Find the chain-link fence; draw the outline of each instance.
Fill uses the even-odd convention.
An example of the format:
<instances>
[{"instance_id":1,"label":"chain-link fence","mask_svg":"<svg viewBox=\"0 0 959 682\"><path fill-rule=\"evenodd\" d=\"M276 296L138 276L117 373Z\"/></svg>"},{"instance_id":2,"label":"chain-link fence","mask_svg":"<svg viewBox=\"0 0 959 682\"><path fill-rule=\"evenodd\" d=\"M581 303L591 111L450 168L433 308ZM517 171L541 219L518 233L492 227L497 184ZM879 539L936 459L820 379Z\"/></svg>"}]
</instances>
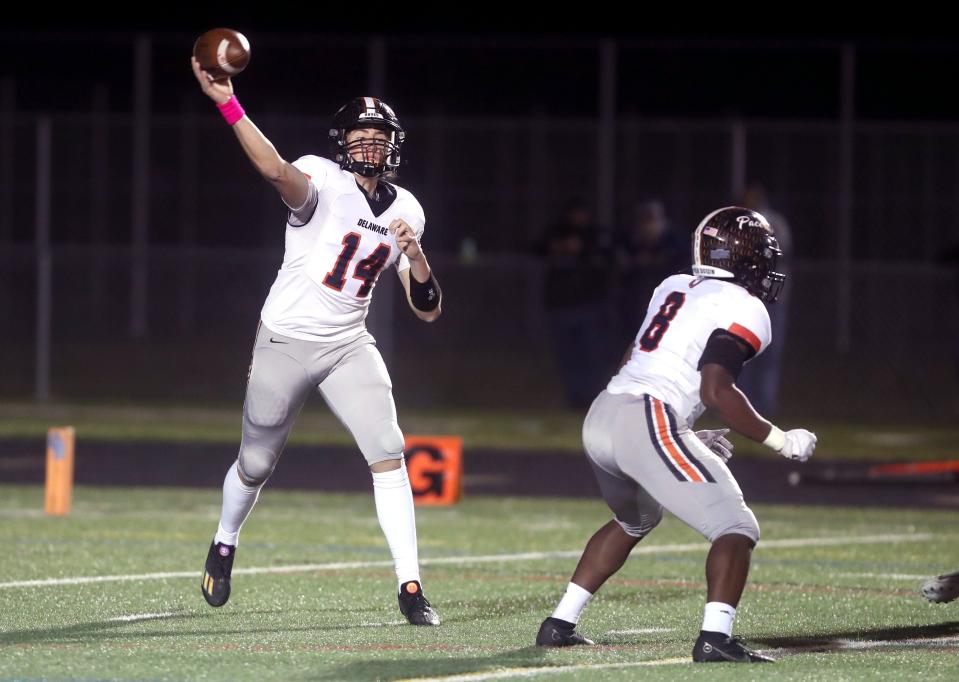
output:
<instances>
[{"instance_id":1,"label":"chain-link fence","mask_svg":"<svg viewBox=\"0 0 959 682\"><path fill-rule=\"evenodd\" d=\"M544 265L532 249L571 199L580 198L611 220L610 233L627 224L638 201L662 200L673 228L686 236L704 213L733 201L747 179L760 179L771 191L774 208L791 221L794 245L789 332L786 338L782 397L786 410L860 416L948 416L954 414L957 352L955 258L959 233L959 125L856 121L646 118L619 110L611 120L589 111L529 107L521 113L466 116L450 107L422 107L403 119L409 133L400 182L414 191L427 211L425 243L447 295L446 313L438 325L420 325L405 309L391 276L383 276L373 307L372 325L390 359L397 390L421 405L515 406L563 404L544 302ZM52 398L205 400L240 396L257 314L282 254L283 210L274 192L256 176L231 134L197 92L137 116L93 93L88 113L19 114L4 89L0 103L0 298L9 333L0 336L2 397L30 398L45 375ZM248 112L287 158L325 151L327 110L297 117L277 113L293 103L251 96ZM153 61L163 63L173 54L173 44L157 43ZM47 284L39 275L48 261L53 275ZM617 348L605 361L611 370L621 351ZM305 40L290 45L305 52L314 48ZM596 75L575 75L584 84Z\"/></svg>"},{"instance_id":2,"label":"chain-link fence","mask_svg":"<svg viewBox=\"0 0 959 682\"><path fill-rule=\"evenodd\" d=\"M208 249L191 251L156 249L148 261L149 335L136 340L129 335L130 257L125 249L54 248L50 356L50 397L76 401L240 401L258 312L282 254L278 251ZM835 349L837 316L835 264L828 261L801 261L792 269L788 332L784 344L781 398L784 411L791 414L885 419L948 418L954 412L958 340L954 273L948 269L866 262L853 268L852 352L843 355ZM432 263L444 286L444 315L436 324L421 324L408 310L392 272L385 272L377 287L369 325L379 339L403 404L425 407L530 408L563 406L561 375L543 305L544 266L530 256L481 258L469 264L436 254ZM27 399L33 395L36 365L36 260L28 249L1 255L4 317L12 322L0 339L4 376L0 398ZM607 313L608 329L595 329L596 343L616 332L617 320ZM611 372L624 348L605 352L605 372Z\"/></svg>"}]
</instances>

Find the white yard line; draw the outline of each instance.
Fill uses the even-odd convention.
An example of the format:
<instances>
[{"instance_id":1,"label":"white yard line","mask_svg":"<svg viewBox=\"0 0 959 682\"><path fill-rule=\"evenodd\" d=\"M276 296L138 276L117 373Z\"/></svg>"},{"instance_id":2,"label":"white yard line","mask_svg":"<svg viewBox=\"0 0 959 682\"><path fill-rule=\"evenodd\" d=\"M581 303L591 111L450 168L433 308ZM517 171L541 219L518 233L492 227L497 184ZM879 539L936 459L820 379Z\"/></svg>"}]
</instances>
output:
<instances>
[{"instance_id":1,"label":"white yard line","mask_svg":"<svg viewBox=\"0 0 959 682\"><path fill-rule=\"evenodd\" d=\"M608 635L632 635L649 634L673 632L675 628L660 628L654 627L652 628L631 629L619 630L612 630L605 633Z\"/></svg>"},{"instance_id":2,"label":"white yard line","mask_svg":"<svg viewBox=\"0 0 959 682\"><path fill-rule=\"evenodd\" d=\"M911 574L884 573L862 572L855 573L847 572L841 572L832 574L837 577L866 578L876 578L907 581L915 581L928 579L934 575L932 570L930 573L921 575Z\"/></svg>"},{"instance_id":3,"label":"white yard line","mask_svg":"<svg viewBox=\"0 0 959 682\"><path fill-rule=\"evenodd\" d=\"M155 613L135 614L115 617L107 619L108 622L135 622L145 620L153 620L173 617L181 614L178 612L168 612L164 613Z\"/></svg>"},{"instance_id":4,"label":"white yard line","mask_svg":"<svg viewBox=\"0 0 959 682\"><path fill-rule=\"evenodd\" d=\"M840 649L851 650L865 650L881 648L904 648L920 646L929 647L937 647L954 645L959 644L959 637L951 636L937 638L919 638L900 640L835 640Z\"/></svg>"},{"instance_id":5,"label":"white yard line","mask_svg":"<svg viewBox=\"0 0 959 682\"><path fill-rule=\"evenodd\" d=\"M371 628L388 627L392 627L397 626L406 625L408 621L404 620L397 620L393 621L382 622L372 623L361 623L354 627L366 627Z\"/></svg>"},{"instance_id":6,"label":"white yard line","mask_svg":"<svg viewBox=\"0 0 959 682\"><path fill-rule=\"evenodd\" d=\"M622 663L596 664L510 668L493 671L459 674L447 676L422 678L409 678L398 682L481 682L487 680L492 680L516 678L525 678L543 675L553 675L562 673L608 669L642 667L651 667L667 665L691 663L690 659L686 657Z\"/></svg>"},{"instance_id":7,"label":"white yard line","mask_svg":"<svg viewBox=\"0 0 959 682\"><path fill-rule=\"evenodd\" d=\"M907 542L926 542L933 538L932 534L917 534L891 534L868 536L843 536L800 538L760 541L760 549L835 546ZM121 582L196 578L202 573L198 570L186 571L160 572L135 574L54 578L0 582L0 589L65 585L78 585L108 582ZM420 564L424 566L453 565L466 565L551 559L579 558L582 550L483 555L452 556L421 559ZM378 561L336 562L332 563L240 568L234 570L233 575L304 573L372 568L389 568L393 566L392 561ZM633 550L632 554L664 554L688 552L705 552L708 546L703 542L694 543L640 546Z\"/></svg>"}]
</instances>

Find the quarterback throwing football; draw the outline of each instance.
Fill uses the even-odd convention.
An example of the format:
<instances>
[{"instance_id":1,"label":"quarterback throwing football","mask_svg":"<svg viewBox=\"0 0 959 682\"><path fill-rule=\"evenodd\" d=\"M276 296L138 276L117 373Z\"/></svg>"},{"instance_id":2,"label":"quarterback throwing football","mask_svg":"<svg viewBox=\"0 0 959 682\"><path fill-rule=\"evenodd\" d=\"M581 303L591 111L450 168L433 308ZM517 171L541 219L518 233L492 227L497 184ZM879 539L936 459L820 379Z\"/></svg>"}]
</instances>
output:
<instances>
[{"instance_id":1,"label":"quarterback throwing football","mask_svg":"<svg viewBox=\"0 0 959 682\"><path fill-rule=\"evenodd\" d=\"M548 647L593 643L575 630L580 616L593 594L622 566L634 546L660 523L664 508L702 534L712 545L706 563L707 599L702 627L692 653L694 662L764 662L773 660L752 650L730 635L734 617L747 578L751 552L759 538L759 527L726 463L733 446L724 436L729 429L693 432L691 426L707 407L730 428L793 460L806 461L813 453L817 436L803 428L784 432L758 415L734 383L744 363L766 349L771 341L770 320L764 304L774 302L786 278L775 270L781 252L767 220L759 213L740 207L726 207L708 214L694 231L692 275L680 274L667 277L654 292L644 321L618 372L591 405L583 429L584 445L604 499L615 516L590 538L565 593L551 617L542 623L535 643Z\"/></svg>"},{"instance_id":2,"label":"quarterback throwing football","mask_svg":"<svg viewBox=\"0 0 959 682\"><path fill-rule=\"evenodd\" d=\"M295 419L309 394L316 389L354 437L371 470L377 516L392 554L397 579L400 610L412 625L438 625L440 620L424 596L420 580L413 499L403 459L404 440L398 424L388 371L364 323L378 275L388 266L395 266L411 309L422 321L434 321L441 313L441 292L420 244L425 222L423 209L411 193L383 179L400 165L400 150L406 133L391 108L379 99L360 96L336 112L329 131L330 159L306 155L289 164L239 106L229 79L218 83L193 60L192 69L201 89L215 103L253 165L278 192L287 208L284 260L262 308L244 404L242 439L237 460L225 475L220 523L209 549L201 584L202 594L210 606L223 606L230 596L230 579L240 530L277 463Z\"/></svg>"}]
</instances>

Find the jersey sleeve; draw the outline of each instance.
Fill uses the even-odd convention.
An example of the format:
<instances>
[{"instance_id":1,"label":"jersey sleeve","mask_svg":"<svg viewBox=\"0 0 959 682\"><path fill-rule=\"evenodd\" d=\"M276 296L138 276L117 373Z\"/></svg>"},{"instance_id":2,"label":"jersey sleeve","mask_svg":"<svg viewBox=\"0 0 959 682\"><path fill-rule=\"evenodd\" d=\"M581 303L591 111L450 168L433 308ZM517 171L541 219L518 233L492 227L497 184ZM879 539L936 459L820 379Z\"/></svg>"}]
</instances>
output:
<instances>
[{"instance_id":1,"label":"jersey sleeve","mask_svg":"<svg viewBox=\"0 0 959 682\"><path fill-rule=\"evenodd\" d=\"M758 298L751 296L734 306L727 306L721 321L723 326L721 328L740 339L750 346L755 353L754 357L762 352L768 347L772 340L770 318L764 305Z\"/></svg>"},{"instance_id":2,"label":"jersey sleeve","mask_svg":"<svg viewBox=\"0 0 959 682\"><path fill-rule=\"evenodd\" d=\"M425 215L421 205L412 195L407 193L405 197L405 202L409 202L408 207L404 207L404 211L398 217L403 219L411 226L418 241L422 241L422 238L425 231ZM410 265L409 261L405 254L401 253L396 261L396 266L397 272L409 269Z\"/></svg>"},{"instance_id":3,"label":"jersey sleeve","mask_svg":"<svg viewBox=\"0 0 959 682\"><path fill-rule=\"evenodd\" d=\"M318 204L319 196L319 191L325 185L329 172L329 161L320 157L309 155L299 158L291 164L303 173L310 182L307 197L302 206L293 207L287 204L288 212L288 223L294 227L301 227L307 224L312 217Z\"/></svg>"}]
</instances>

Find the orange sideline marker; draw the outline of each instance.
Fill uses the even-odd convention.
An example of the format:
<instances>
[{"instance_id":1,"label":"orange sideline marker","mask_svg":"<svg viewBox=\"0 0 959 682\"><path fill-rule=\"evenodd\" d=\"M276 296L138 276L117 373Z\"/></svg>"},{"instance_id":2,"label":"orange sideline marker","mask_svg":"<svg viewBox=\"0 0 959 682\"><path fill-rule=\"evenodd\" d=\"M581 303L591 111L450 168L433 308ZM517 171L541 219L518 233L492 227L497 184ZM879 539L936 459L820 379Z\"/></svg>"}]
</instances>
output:
<instances>
[{"instance_id":1,"label":"orange sideline marker","mask_svg":"<svg viewBox=\"0 0 959 682\"><path fill-rule=\"evenodd\" d=\"M451 505L460 500L462 489L462 441L461 437L443 436L406 436L405 441L405 458L415 503L425 505Z\"/></svg>"},{"instance_id":2,"label":"orange sideline marker","mask_svg":"<svg viewBox=\"0 0 959 682\"><path fill-rule=\"evenodd\" d=\"M52 515L65 515L70 512L73 481L75 432L73 427L53 427L48 430L47 443L45 498L45 513Z\"/></svg>"}]
</instances>

